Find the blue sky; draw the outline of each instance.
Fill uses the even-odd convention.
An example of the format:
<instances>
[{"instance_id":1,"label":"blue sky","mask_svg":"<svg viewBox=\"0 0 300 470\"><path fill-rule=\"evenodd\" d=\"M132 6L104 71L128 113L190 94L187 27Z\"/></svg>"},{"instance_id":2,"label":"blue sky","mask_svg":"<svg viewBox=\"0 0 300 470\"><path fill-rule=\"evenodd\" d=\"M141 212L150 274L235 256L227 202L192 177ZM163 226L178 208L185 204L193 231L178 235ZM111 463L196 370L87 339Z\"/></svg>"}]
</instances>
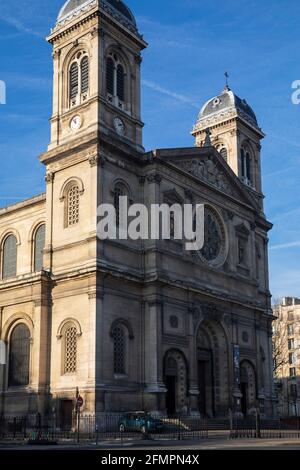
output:
<instances>
[{"instance_id":1,"label":"blue sky","mask_svg":"<svg viewBox=\"0 0 300 470\"><path fill-rule=\"evenodd\" d=\"M230 86L242 98L246 98L256 112L261 126L267 134L262 150L264 191L266 195L266 210L268 217L275 225L270 237L270 266L271 288L275 297L286 295L300 296L300 140L300 107L291 103L291 85L294 80L300 80L300 63L299 59L300 41L299 28L300 2L296 0L181 0L127 0L137 19L141 31L149 43L149 49L144 52L143 73L143 118L145 122L144 141L145 148L192 146L193 142L190 131L204 102L221 91L224 84L224 71L230 72ZM1 55L0 78L7 83L7 104L0 107L0 206L44 191L43 169L36 158L45 149L49 140L49 118L51 114L52 74L51 48L44 40L54 22L63 0L0 0L0 47Z\"/></svg>"}]
</instances>

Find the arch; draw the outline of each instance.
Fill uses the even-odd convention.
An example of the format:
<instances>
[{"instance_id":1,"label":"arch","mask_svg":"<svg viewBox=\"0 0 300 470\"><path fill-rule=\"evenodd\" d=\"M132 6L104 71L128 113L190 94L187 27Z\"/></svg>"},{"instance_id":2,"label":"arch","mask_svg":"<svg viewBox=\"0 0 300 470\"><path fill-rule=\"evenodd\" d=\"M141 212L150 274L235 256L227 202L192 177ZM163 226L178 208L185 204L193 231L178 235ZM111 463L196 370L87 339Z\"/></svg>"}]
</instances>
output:
<instances>
[{"instance_id":1,"label":"arch","mask_svg":"<svg viewBox=\"0 0 300 470\"><path fill-rule=\"evenodd\" d=\"M120 47L116 46L111 46L107 48L105 55L106 59L105 60L106 67L105 80L106 93L108 102L123 110L128 110L129 103L131 102L131 93L130 84L128 78L132 75L127 72L131 69L130 63Z\"/></svg>"},{"instance_id":2,"label":"arch","mask_svg":"<svg viewBox=\"0 0 300 470\"><path fill-rule=\"evenodd\" d=\"M81 327L79 323L76 319L68 318L63 321L59 327L57 334L57 339L61 341L61 375L76 375L78 368L78 339L82 334Z\"/></svg>"},{"instance_id":3,"label":"arch","mask_svg":"<svg viewBox=\"0 0 300 470\"><path fill-rule=\"evenodd\" d=\"M169 416L177 414L186 414L188 411L188 364L185 356L183 352L177 349L170 349L165 353L163 365L164 373L164 380L167 391L166 396L166 409Z\"/></svg>"},{"instance_id":4,"label":"arch","mask_svg":"<svg viewBox=\"0 0 300 470\"><path fill-rule=\"evenodd\" d=\"M35 235L36 232L41 225L46 224L46 220L44 218L40 218L32 224L28 235L28 243L32 243L34 241Z\"/></svg>"},{"instance_id":5,"label":"arch","mask_svg":"<svg viewBox=\"0 0 300 470\"><path fill-rule=\"evenodd\" d=\"M29 385L30 373L30 346L31 342L30 335L30 330L24 322L15 325L11 333L9 343L9 351L8 374L8 386L25 386Z\"/></svg>"},{"instance_id":6,"label":"arch","mask_svg":"<svg viewBox=\"0 0 300 470\"><path fill-rule=\"evenodd\" d=\"M61 339L62 338L64 329L67 324L72 323L76 326L77 331L77 335L78 337L82 336L82 331L81 326L78 320L70 317L71 318L66 318L59 326L57 332L57 339Z\"/></svg>"},{"instance_id":7,"label":"arch","mask_svg":"<svg viewBox=\"0 0 300 470\"><path fill-rule=\"evenodd\" d=\"M197 364L199 392L199 410L201 415L206 415L210 417L227 415L230 404L230 396L229 369L230 365L229 352L229 335L224 326L220 320L214 319L213 312L207 312L207 315L201 319L196 330Z\"/></svg>"},{"instance_id":8,"label":"arch","mask_svg":"<svg viewBox=\"0 0 300 470\"><path fill-rule=\"evenodd\" d=\"M17 324L21 323L25 323L29 329L31 338L31 341L33 341L33 337L34 325L32 320L30 316L22 312L18 312L11 316L6 322L3 327L1 339L6 342L9 342L10 335L12 330Z\"/></svg>"},{"instance_id":9,"label":"arch","mask_svg":"<svg viewBox=\"0 0 300 470\"><path fill-rule=\"evenodd\" d=\"M134 334L133 329L131 324L128 320L121 318L119 318L112 323L110 331L110 336L113 337L113 331L115 328L116 327L121 324L122 325L128 330L129 337L130 339L134 339Z\"/></svg>"},{"instance_id":10,"label":"arch","mask_svg":"<svg viewBox=\"0 0 300 470\"><path fill-rule=\"evenodd\" d=\"M69 189L73 184L77 184L79 188L79 194L82 195L83 195L85 190L83 182L81 178L74 176L75 177L71 177L66 180L61 189L59 198L62 203L65 200L67 193Z\"/></svg>"},{"instance_id":11,"label":"arch","mask_svg":"<svg viewBox=\"0 0 300 470\"><path fill-rule=\"evenodd\" d=\"M253 168L254 157L254 153L251 145L248 140L244 140L241 146L240 154L241 166L241 175L244 181L248 184L249 184L253 183L254 179Z\"/></svg>"},{"instance_id":12,"label":"arch","mask_svg":"<svg viewBox=\"0 0 300 470\"><path fill-rule=\"evenodd\" d=\"M19 233L16 229L12 228L8 228L10 229L7 229L2 233L0 237L1 243L0 242L1 247L1 251L2 251L5 240L10 234L14 235L17 241L17 243L18 247L21 243L21 238Z\"/></svg>"},{"instance_id":13,"label":"arch","mask_svg":"<svg viewBox=\"0 0 300 470\"><path fill-rule=\"evenodd\" d=\"M36 272L42 271L43 267L43 254L45 246L46 226L45 222L44 224L40 224L36 229L34 234L33 245L33 270Z\"/></svg>"},{"instance_id":14,"label":"arch","mask_svg":"<svg viewBox=\"0 0 300 470\"><path fill-rule=\"evenodd\" d=\"M1 258L1 263L2 279L7 279L15 277L17 274L17 258L18 252L17 247L18 245L17 240L14 234L10 232L3 241L1 253L2 254Z\"/></svg>"},{"instance_id":15,"label":"arch","mask_svg":"<svg viewBox=\"0 0 300 470\"><path fill-rule=\"evenodd\" d=\"M242 396L241 403L242 412L244 415L253 414L257 407L257 378L256 369L254 365L251 361L247 360L242 360L240 364L240 374L241 392Z\"/></svg>"},{"instance_id":16,"label":"arch","mask_svg":"<svg viewBox=\"0 0 300 470\"><path fill-rule=\"evenodd\" d=\"M63 69L65 72L63 76L65 81L67 80L63 89L68 91L65 94L65 104L66 108L73 107L86 101L89 88L90 53L87 46L85 43L81 43L71 49L63 61Z\"/></svg>"}]
</instances>

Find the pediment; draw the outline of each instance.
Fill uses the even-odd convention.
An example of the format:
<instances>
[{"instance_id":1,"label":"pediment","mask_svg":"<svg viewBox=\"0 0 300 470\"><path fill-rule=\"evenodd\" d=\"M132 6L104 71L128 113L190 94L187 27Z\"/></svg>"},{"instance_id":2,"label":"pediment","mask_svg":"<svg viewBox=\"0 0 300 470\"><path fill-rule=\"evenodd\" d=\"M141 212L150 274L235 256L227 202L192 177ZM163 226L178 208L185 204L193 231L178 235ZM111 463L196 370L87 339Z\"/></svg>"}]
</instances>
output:
<instances>
[{"instance_id":1,"label":"pediment","mask_svg":"<svg viewBox=\"0 0 300 470\"><path fill-rule=\"evenodd\" d=\"M165 154L159 156L173 165L203 182L232 197L249 205L253 206L256 210L260 209L257 201L249 194L247 190L231 169L214 148L204 148L202 149L185 149L186 153L183 149L178 149L178 154L169 157Z\"/></svg>"}]
</instances>

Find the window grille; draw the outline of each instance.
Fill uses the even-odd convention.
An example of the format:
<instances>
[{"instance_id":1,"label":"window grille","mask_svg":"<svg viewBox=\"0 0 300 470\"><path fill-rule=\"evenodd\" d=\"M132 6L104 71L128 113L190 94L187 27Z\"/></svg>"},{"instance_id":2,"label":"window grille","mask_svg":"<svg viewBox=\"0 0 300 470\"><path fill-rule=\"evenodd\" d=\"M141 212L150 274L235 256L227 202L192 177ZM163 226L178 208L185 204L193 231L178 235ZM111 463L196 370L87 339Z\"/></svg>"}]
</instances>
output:
<instances>
[{"instance_id":1,"label":"window grille","mask_svg":"<svg viewBox=\"0 0 300 470\"><path fill-rule=\"evenodd\" d=\"M78 185L74 185L69 189L68 193L67 202L68 202L67 206L67 225L70 226L76 225L79 221L79 189Z\"/></svg>"},{"instance_id":2,"label":"window grille","mask_svg":"<svg viewBox=\"0 0 300 470\"><path fill-rule=\"evenodd\" d=\"M116 327L113 332L114 348L114 373L124 375L126 372L126 365L125 367L126 359L126 339L124 329L121 327Z\"/></svg>"},{"instance_id":3,"label":"window grille","mask_svg":"<svg viewBox=\"0 0 300 470\"><path fill-rule=\"evenodd\" d=\"M65 333L65 365L64 370L65 374L75 374L77 370L77 332L76 327L72 326L71 326L69 327L68 327Z\"/></svg>"}]
</instances>

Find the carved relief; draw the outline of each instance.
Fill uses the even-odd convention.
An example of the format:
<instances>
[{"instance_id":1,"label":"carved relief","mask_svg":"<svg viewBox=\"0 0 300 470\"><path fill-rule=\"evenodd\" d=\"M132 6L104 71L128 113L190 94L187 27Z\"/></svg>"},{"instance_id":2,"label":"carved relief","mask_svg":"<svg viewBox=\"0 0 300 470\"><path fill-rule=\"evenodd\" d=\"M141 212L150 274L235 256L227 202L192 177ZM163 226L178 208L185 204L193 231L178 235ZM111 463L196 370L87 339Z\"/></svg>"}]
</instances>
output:
<instances>
[{"instance_id":1,"label":"carved relief","mask_svg":"<svg viewBox=\"0 0 300 470\"><path fill-rule=\"evenodd\" d=\"M196 160L183 161L176 164L181 168L181 169L197 177L202 180L207 182L211 184L221 191L233 196L236 194L233 190L231 186L228 182L224 174L211 159L208 158L201 160L196 159Z\"/></svg>"}]
</instances>

